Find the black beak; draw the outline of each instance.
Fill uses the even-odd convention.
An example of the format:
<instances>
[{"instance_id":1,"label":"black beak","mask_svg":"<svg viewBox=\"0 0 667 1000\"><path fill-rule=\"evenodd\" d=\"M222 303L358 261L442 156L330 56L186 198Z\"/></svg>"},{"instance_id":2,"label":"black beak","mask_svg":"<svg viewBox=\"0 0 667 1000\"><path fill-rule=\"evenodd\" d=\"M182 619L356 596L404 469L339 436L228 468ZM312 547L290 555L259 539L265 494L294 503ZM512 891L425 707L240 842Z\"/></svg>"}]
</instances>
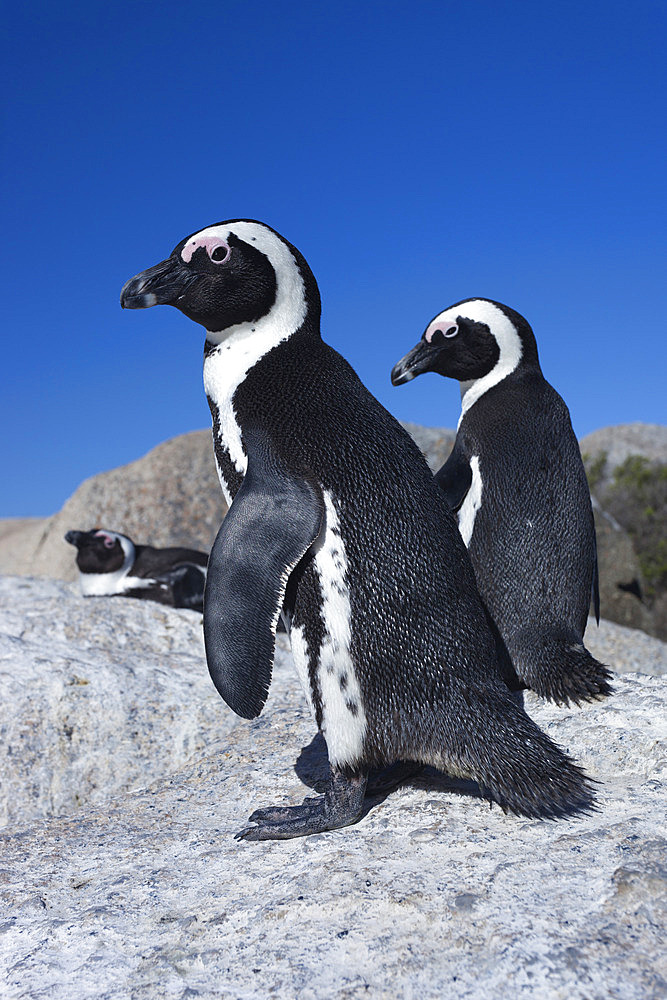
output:
<instances>
[{"instance_id":1,"label":"black beak","mask_svg":"<svg viewBox=\"0 0 667 1000\"><path fill-rule=\"evenodd\" d=\"M391 374L391 383L396 386L404 384L425 372L431 370L431 364L439 352L439 348L432 345L421 339L393 368Z\"/></svg>"},{"instance_id":2,"label":"black beak","mask_svg":"<svg viewBox=\"0 0 667 1000\"><path fill-rule=\"evenodd\" d=\"M64 539L65 541L79 548L79 546L83 533L79 531L69 531L65 534Z\"/></svg>"},{"instance_id":3,"label":"black beak","mask_svg":"<svg viewBox=\"0 0 667 1000\"><path fill-rule=\"evenodd\" d=\"M138 274L127 282L121 290L120 303L122 308L135 309L146 308L159 304L177 305L177 300L185 291L195 278L178 259L172 257Z\"/></svg>"}]
</instances>

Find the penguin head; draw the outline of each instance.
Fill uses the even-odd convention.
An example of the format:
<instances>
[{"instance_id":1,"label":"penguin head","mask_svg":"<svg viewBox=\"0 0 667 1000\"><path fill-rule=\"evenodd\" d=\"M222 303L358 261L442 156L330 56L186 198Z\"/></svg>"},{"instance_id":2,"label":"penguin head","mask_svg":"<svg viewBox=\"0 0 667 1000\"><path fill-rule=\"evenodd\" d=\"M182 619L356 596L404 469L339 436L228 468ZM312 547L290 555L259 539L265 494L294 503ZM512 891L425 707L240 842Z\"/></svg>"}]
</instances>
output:
<instances>
[{"instance_id":1,"label":"penguin head","mask_svg":"<svg viewBox=\"0 0 667 1000\"><path fill-rule=\"evenodd\" d=\"M534 335L528 323L522 316L505 305L484 299L468 299L449 307L434 318L428 325L417 345L394 366L391 375L393 385L401 385L426 372L433 372L465 382L475 381L493 373L495 382L514 371L520 364L539 363Z\"/></svg>"},{"instance_id":2,"label":"penguin head","mask_svg":"<svg viewBox=\"0 0 667 1000\"><path fill-rule=\"evenodd\" d=\"M316 282L305 260L298 250L265 224L251 220L230 220L206 228L183 239L167 259L130 279L121 290L122 308L138 309L160 304L173 305L207 330L207 340L218 343L234 332L254 332L253 325L269 318L289 335L302 325L307 314L319 321L320 301Z\"/></svg>"},{"instance_id":3,"label":"penguin head","mask_svg":"<svg viewBox=\"0 0 667 1000\"><path fill-rule=\"evenodd\" d=\"M94 529L88 532L80 531L68 531L65 536L65 540L77 548L76 562L80 572L97 574L115 572L134 561L135 548L131 540L125 536L115 532L101 529Z\"/></svg>"}]
</instances>

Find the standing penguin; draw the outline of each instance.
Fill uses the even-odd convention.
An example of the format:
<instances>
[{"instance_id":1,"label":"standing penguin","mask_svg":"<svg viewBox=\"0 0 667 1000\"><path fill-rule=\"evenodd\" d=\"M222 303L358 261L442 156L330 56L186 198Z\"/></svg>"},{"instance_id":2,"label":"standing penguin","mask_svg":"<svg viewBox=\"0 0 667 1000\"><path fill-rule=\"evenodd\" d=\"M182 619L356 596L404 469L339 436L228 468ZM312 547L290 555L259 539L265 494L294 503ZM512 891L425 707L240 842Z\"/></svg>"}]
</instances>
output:
<instances>
[{"instance_id":1,"label":"standing penguin","mask_svg":"<svg viewBox=\"0 0 667 1000\"><path fill-rule=\"evenodd\" d=\"M461 381L462 410L453 452L435 477L452 509L457 510L461 535L469 550L480 594L501 636L504 649L519 680L540 695L563 704L610 694L609 671L584 648L583 638L592 593L597 620L599 609L595 528L586 476L566 404L542 375L535 338L527 320L507 306L484 299L468 299L450 307L431 320L418 344L392 369L392 383L398 386L429 370Z\"/></svg>"},{"instance_id":2,"label":"standing penguin","mask_svg":"<svg viewBox=\"0 0 667 1000\"><path fill-rule=\"evenodd\" d=\"M182 240L167 259L126 282L120 297L124 308L143 308L160 303L172 304L206 329L204 383L212 414L215 454L223 490L231 504L211 552L205 593L204 626L207 661L213 681L227 704L243 718L257 717L266 701L272 673L276 626L281 610L288 621L295 664L329 754L330 778L326 793L299 806L258 809L238 837L250 840L285 839L349 825L360 817L369 769L403 761L423 762L477 781L489 798L522 815L552 817L591 807L592 794L586 777L518 706L500 677L495 646L454 518L414 442L361 383L346 361L320 339L320 291L302 254L268 226L247 219L218 223Z\"/></svg>"}]
</instances>

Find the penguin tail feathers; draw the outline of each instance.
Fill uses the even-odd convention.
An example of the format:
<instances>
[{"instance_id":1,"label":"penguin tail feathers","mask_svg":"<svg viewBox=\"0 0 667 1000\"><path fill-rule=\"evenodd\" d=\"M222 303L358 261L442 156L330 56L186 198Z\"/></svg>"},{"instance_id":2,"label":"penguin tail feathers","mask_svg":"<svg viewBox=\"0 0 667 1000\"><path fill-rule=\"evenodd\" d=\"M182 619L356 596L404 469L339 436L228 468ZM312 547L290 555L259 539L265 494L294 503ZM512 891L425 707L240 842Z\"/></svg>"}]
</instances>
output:
<instances>
[{"instance_id":1,"label":"penguin tail feathers","mask_svg":"<svg viewBox=\"0 0 667 1000\"><path fill-rule=\"evenodd\" d=\"M598 699L612 693L610 670L590 654L574 631L565 627L551 627L540 631L529 629L520 630L507 645L517 674L528 687L543 698L565 705Z\"/></svg>"},{"instance_id":2,"label":"penguin tail feathers","mask_svg":"<svg viewBox=\"0 0 667 1000\"><path fill-rule=\"evenodd\" d=\"M485 797L507 811L533 818L553 819L591 812L595 809L594 783L577 764L537 726L511 696L499 698L478 693L476 697L468 692L465 716L469 739L464 747L459 740L455 754L450 756L450 764L477 781Z\"/></svg>"}]
</instances>

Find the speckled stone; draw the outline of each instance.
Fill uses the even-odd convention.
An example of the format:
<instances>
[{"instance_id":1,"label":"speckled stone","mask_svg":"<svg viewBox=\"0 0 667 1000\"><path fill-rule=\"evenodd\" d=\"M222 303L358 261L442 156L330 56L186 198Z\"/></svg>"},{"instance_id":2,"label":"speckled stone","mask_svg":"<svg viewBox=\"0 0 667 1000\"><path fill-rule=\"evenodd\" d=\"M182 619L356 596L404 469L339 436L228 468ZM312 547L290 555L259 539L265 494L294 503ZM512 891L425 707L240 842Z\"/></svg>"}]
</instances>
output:
<instances>
[{"instance_id":1,"label":"speckled stone","mask_svg":"<svg viewBox=\"0 0 667 1000\"><path fill-rule=\"evenodd\" d=\"M605 475L610 476L617 465L621 464L632 455L640 455L653 462L667 463L667 426L637 422L628 424L614 425L596 430L583 437L580 442L581 453L593 458L603 452L607 455Z\"/></svg>"},{"instance_id":2,"label":"speckled stone","mask_svg":"<svg viewBox=\"0 0 667 1000\"><path fill-rule=\"evenodd\" d=\"M28 822L34 818L78 812L86 806L105 801L110 794L142 786L207 750L209 739L227 733L239 721L218 696L210 680L204 658L201 615L145 601L123 598L82 598L74 584L20 577L0 577L0 825ZM279 658L289 656L287 638L278 636ZM273 697L284 697L283 683L274 686Z\"/></svg>"},{"instance_id":3,"label":"speckled stone","mask_svg":"<svg viewBox=\"0 0 667 1000\"><path fill-rule=\"evenodd\" d=\"M136 673L134 692L108 732L98 714L89 719L99 747L110 741L110 757L138 722L130 706L150 701L140 724L153 729L152 753L162 756L159 775L147 769L131 783L49 819L15 820L0 837L0 997L53 1000L134 1000L246 998L491 998L513 996L544 1000L652 1000L667 990L664 932L667 879L664 816L666 770L664 677L618 673L615 697L570 711L526 695L526 707L543 729L578 759L599 784L599 811L580 819L545 823L505 815L479 798L473 785L429 771L383 799L369 800L361 822L344 830L287 842L239 843L232 838L255 806L297 801L320 785L327 765L283 644L276 658L275 682L264 714L256 721L233 720L217 728L201 709L209 694L198 684L187 686L176 662L190 654L185 673L202 665L197 616L136 601L83 602L61 585L25 580L21 606L10 611L2 634L15 639L15 657L3 666L51 703L51 686L38 684L70 654L76 664L86 654L89 680L100 670L119 688L128 683L130 663ZM586 640L596 653L606 647L617 668L665 663L660 641L607 624ZM199 719L201 742L187 761L173 755L172 722L152 689L161 668L161 693L174 707ZM0 706L3 731L23 704L20 688ZM6 605L15 581L2 581L1 602Z\"/></svg>"}]
</instances>

